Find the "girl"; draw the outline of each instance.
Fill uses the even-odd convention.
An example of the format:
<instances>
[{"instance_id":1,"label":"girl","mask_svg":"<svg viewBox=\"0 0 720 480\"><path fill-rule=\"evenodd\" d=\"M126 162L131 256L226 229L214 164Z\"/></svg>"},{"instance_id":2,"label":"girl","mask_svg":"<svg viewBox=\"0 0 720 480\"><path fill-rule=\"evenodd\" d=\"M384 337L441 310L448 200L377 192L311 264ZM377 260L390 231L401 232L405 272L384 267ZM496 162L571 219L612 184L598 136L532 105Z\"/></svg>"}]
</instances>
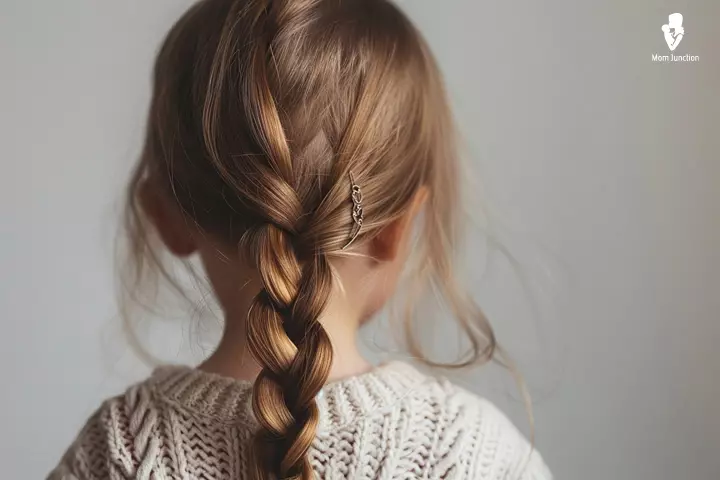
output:
<instances>
[{"instance_id":1,"label":"girl","mask_svg":"<svg viewBox=\"0 0 720 480\"><path fill-rule=\"evenodd\" d=\"M158 260L150 238L155 232L175 257L198 255L225 316L225 329L217 350L198 368L171 366L159 368L148 380L105 402L88 422L50 479L309 479L315 476L330 479L547 479L551 477L539 456L506 418L488 402L397 360L373 368L360 356L356 344L356 330L386 303L407 260L412 227L421 212L423 230L413 247L421 252L414 279L442 295L471 341L472 353L461 365L490 360L496 352L493 334L481 312L455 289L449 260L455 239L457 165L451 121L440 75L426 44L408 19L387 0L203 0L192 7L171 29L157 57L145 148L129 187L128 227L137 261Z\"/></svg>"}]
</instances>

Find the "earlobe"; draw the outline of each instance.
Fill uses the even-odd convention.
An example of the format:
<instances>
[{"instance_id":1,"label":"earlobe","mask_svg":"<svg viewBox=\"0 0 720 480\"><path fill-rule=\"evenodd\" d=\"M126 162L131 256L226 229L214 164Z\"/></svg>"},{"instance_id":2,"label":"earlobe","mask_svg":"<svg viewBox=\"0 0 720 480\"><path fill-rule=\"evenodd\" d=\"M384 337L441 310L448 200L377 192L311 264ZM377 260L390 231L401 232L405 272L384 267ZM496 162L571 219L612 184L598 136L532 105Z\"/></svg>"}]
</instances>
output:
<instances>
[{"instance_id":1,"label":"earlobe","mask_svg":"<svg viewBox=\"0 0 720 480\"><path fill-rule=\"evenodd\" d=\"M427 187L422 186L416 193L407 212L383 228L378 235L371 240L371 256L376 259L382 261L391 261L395 259L401 251L406 242L412 226L413 221L426 201L429 194Z\"/></svg>"},{"instance_id":2,"label":"earlobe","mask_svg":"<svg viewBox=\"0 0 720 480\"><path fill-rule=\"evenodd\" d=\"M170 252L179 257L186 257L192 254L198 249L190 228L191 228L175 203L169 199L165 193L161 191L153 181L148 179L143 181L139 188L138 194L142 208L152 223L161 239Z\"/></svg>"}]
</instances>

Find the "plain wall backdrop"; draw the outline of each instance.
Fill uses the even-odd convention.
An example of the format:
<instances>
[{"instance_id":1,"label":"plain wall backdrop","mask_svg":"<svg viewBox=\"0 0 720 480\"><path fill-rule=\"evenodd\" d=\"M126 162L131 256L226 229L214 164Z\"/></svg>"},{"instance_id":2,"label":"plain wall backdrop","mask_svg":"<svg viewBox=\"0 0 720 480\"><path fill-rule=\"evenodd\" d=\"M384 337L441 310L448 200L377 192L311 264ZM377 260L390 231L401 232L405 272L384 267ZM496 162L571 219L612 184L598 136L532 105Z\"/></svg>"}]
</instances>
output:
<instances>
[{"instance_id":1,"label":"plain wall backdrop","mask_svg":"<svg viewBox=\"0 0 720 480\"><path fill-rule=\"evenodd\" d=\"M473 225L464 260L470 284L535 393L537 444L558 479L720 479L720 314L720 95L719 32L720 2L713 0L677 1L545 1L407 0L400 2L427 37L443 67L473 178L483 189L483 198L470 196L469 210L487 209L512 228L525 247L516 250L524 277L538 279L537 288L523 289L502 255L488 263L481 252L487 241L482 229ZM113 274L113 248L122 186L141 146L153 58L161 38L190 1L0 0L0 315L3 323L0 332L0 459L4 478L43 478L101 400L148 373L148 368L129 361L119 331ZM464 376L462 382L497 402L528 433L527 420L508 379L491 368ZM160 343L173 360L201 355L184 322L159 321ZM651 54L670 54L660 28L674 11L684 14L685 37L674 53L700 55L695 63L655 63ZM433 345L446 353L456 348L438 318ZM368 353L381 359L376 340L384 336L377 326L368 330ZM538 292L536 313L529 306L527 291Z\"/></svg>"}]
</instances>

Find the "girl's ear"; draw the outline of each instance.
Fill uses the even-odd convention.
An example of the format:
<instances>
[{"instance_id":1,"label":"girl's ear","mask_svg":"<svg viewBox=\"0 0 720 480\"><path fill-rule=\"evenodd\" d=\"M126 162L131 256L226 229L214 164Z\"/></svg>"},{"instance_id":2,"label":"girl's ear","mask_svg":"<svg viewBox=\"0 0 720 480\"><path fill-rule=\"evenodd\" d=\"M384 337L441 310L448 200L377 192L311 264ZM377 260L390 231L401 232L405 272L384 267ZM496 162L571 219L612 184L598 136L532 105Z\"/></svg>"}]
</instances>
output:
<instances>
[{"instance_id":1,"label":"girl's ear","mask_svg":"<svg viewBox=\"0 0 720 480\"><path fill-rule=\"evenodd\" d=\"M198 248L191 230L191 226L181 212L176 203L166 195L152 179L142 180L139 190L139 198L141 206L157 231L165 246L175 255L182 258L193 254Z\"/></svg>"},{"instance_id":2,"label":"girl's ear","mask_svg":"<svg viewBox=\"0 0 720 480\"><path fill-rule=\"evenodd\" d=\"M424 204L429 194L428 188L424 186L418 190L413 199L407 212L383 228L370 242L370 256L381 261L392 261L396 259L400 253L404 251L411 228L414 219Z\"/></svg>"}]
</instances>

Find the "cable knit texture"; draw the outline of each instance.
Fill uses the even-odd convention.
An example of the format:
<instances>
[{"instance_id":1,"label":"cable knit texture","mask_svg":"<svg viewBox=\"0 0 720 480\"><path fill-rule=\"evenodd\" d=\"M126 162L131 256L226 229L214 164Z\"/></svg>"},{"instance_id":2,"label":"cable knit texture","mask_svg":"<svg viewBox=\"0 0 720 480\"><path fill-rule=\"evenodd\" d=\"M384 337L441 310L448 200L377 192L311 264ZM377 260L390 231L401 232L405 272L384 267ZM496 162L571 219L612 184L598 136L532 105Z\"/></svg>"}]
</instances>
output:
<instances>
[{"instance_id":1,"label":"cable knit texture","mask_svg":"<svg viewBox=\"0 0 720 480\"><path fill-rule=\"evenodd\" d=\"M318 396L321 419L316 438L308 454L319 479L418 479L547 480L552 478L540 456L501 412L490 403L443 379L424 375L409 364L394 360L370 372L326 385ZM250 406L252 384L178 366L158 368L149 379L130 388L124 395L107 400L89 420L58 466L47 478L54 480L133 479L161 480L200 479L247 479L248 445L257 425Z\"/></svg>"}]
</instances>

